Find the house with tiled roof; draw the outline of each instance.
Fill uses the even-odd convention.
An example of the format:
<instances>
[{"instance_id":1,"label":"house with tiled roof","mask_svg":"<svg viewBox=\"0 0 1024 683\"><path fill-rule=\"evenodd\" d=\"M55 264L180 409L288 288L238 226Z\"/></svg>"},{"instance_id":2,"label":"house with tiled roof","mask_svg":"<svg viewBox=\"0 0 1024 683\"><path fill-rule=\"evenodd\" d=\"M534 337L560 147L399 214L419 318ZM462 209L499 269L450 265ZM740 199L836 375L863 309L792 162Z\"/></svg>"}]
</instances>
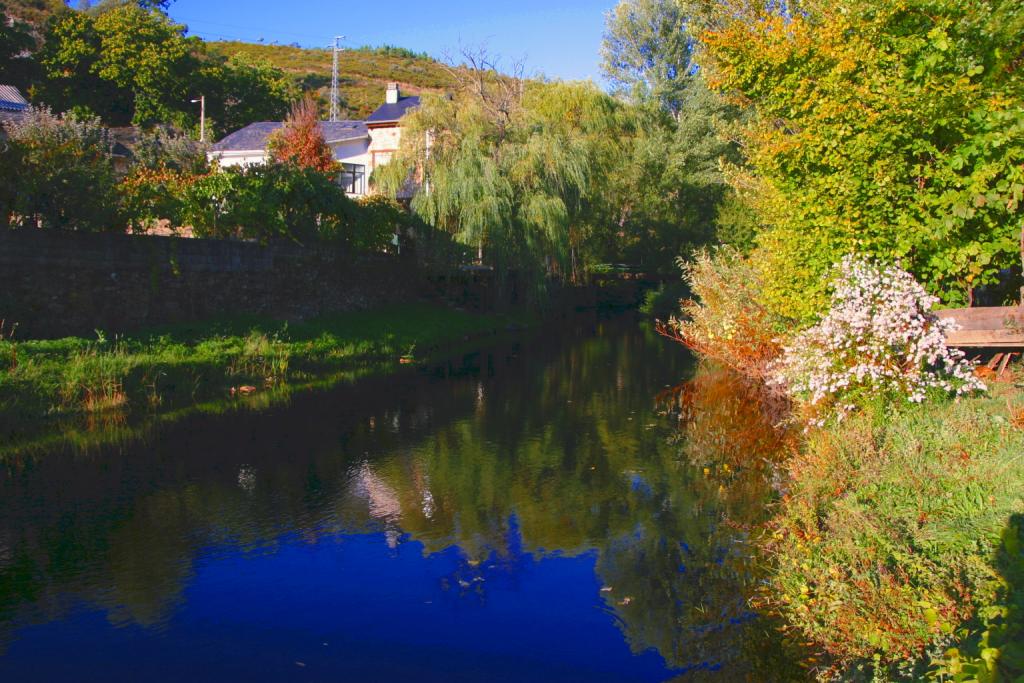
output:
<instances>
[{"instance_id":1,"label":"house with tiled roof","mask_svg":"<svg viewBox=\"0 0 1024 683\"><path fill-rule=\"evenodd\" d=\"M385 102L364 121L320 122L321 131L336 160L342 165L341 183L349 195L362 196L370 192L366 181L375 168L389 162L393 154L398 150L401 138L401 119L405 114L419 106L421 98L414 96L402 96L398 83L390 83L387 88ZM210 158L219 162L221 167L266 163L268 156L268 145L272 134L284 126L284 122L257 122L230 134L211 147Z\"/></svg>"}]
</instances>

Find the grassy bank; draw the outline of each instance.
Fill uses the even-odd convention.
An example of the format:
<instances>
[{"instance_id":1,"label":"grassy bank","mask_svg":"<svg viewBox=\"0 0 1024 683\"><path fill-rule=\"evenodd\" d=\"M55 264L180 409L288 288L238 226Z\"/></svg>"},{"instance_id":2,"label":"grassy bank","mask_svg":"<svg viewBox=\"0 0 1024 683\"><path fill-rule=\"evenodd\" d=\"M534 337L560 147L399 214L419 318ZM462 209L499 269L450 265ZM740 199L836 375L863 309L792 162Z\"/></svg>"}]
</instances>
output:
<instances>
[{"instance_id":1,"label":"grassy bank","mask_svg":"<svg viewBox=\"0 0 1024 683\"><path fill-rule=\"evenodd\" d=\"M768 546L775 570L767 596L798 634L818 648L833 671L849 679L1013 681L1024 673L1024 448L1024 396L1010 381L994 385L989 396L929 403L892 405L865 410L843 422L808 432L805 442L785 464L786 493L774 521L774 537Z\"/></svg>"},{"instance_id":2,"label":"grassy bank","mask_svg":"<svg viewBox=\"0 0 1024 683\"><path fill-rule=\"evenodd\" d=\"M431 357L481 336L499 333L524 322L507 316L479 315L435 305L415 303L372 311L340 314L297 324L246 318L161 329L123 337L109 337L100 332L93 339L17 340L17 335L0 342L0 429L9 444L28 434L45 431L50 423L113 413L168 412L209 401L268 393L295 383L309 383L329 375L372 364L377 373Z\"/></svg>"}]
</instances>

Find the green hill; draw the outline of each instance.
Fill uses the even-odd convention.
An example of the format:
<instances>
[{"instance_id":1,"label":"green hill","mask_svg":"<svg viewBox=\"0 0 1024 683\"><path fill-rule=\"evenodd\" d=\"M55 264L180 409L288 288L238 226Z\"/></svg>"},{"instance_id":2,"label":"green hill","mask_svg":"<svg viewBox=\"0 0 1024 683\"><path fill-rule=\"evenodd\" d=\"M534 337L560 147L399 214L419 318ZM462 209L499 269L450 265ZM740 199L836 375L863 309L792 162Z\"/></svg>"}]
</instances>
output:
<instances>
[{"instance_id":1,"label":"green hill","mask_svg":"<svg viewBox=\"0 0 1024 683\"><path fill-rule=\"evenodd\" d=\"M339 74L342 115L349 118L363 118L383 103L387 83L393 81L400 83L404 94L418 94L425 91L439 92L451 87L451 78L443 66L426 55L415 54L401 48L384 47L345 50L341 53ZM208 48L228 56L240 55L252 59L263 60L287 73L305 90L317 91L327 101L331 82L332 54L329 49L311 49L287 46L258 44L239 42L209 42Z\"/></svg>"}]
</instances>

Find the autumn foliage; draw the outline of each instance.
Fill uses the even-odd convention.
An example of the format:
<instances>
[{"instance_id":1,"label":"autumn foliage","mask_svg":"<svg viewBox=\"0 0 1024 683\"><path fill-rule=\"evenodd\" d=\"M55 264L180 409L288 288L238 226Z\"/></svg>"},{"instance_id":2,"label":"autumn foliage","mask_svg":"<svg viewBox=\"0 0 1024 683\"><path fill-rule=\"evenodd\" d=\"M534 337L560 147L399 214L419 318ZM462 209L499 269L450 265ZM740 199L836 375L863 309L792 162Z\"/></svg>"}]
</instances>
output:
<instances>
[{"instance_id":1,"label":"autumn foliage","mask_svg":"<svg viewBox=\"0 0 1024 683\"><path fill-rule=\"evenodd\" d=\"M658 323L658 332L669 337L747 377L757 380L768 380L773 364L783 351L778 338L786 322L758 301L763 286L760 275L752 262L733 249L725 247L713 252L699 250L690 261L679 260L686 280L697 299L682 302L682 316Z\"/></svg>"},{"instance_id":2,"label":"autumn foliage","mask_svg":"<svg viewBox=\"0 0 1024 683\"><path fill-rule=\"evenodd\" d=\"M273 159L278 162L331 174L337 173L338 165L325 138L320 124L319 107L316 101L310 94L294 104L284 126L270 138L270 152Z\"/></svg>"}]
</instances>

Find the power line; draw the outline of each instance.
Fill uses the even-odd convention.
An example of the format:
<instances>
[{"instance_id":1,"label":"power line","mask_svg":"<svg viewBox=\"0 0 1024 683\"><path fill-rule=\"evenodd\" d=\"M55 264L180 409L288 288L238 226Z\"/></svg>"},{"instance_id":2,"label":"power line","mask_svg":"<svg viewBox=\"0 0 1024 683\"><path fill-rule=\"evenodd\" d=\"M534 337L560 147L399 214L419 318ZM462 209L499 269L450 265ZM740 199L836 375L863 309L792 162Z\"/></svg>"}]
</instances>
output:
<instances>
[{"instance_id":1,"label":"power line","mask_svg":"<svg viewBox=\"0 0 1024 683\"><path fill-rule=\"evenodd\" d=\"M250 38L246 38L235 36L231 36L218 33L211 33L191 30L187 33L191 36L197 36L209 41L231 41L253 43L254 41Z\"/></svg>"},{"instance_id":2,"label":"power line","mask_svg":"<svg viewBox=\"0 0 1024 683\"><path fill-rule=\"evenodd\" d=\"M255 27L221 23L202 20L191 20L175 17L175 21L183 23L187 25L194 24L200 24L247 31L252 31L257 33L268 32L263 29ZM294 37L305 38L319 42L324 40L327 36L321 35L317 36L308 34L297 33L284 31L275 30L271 31L275 34Z\"/></svg>"}]
</instances>

